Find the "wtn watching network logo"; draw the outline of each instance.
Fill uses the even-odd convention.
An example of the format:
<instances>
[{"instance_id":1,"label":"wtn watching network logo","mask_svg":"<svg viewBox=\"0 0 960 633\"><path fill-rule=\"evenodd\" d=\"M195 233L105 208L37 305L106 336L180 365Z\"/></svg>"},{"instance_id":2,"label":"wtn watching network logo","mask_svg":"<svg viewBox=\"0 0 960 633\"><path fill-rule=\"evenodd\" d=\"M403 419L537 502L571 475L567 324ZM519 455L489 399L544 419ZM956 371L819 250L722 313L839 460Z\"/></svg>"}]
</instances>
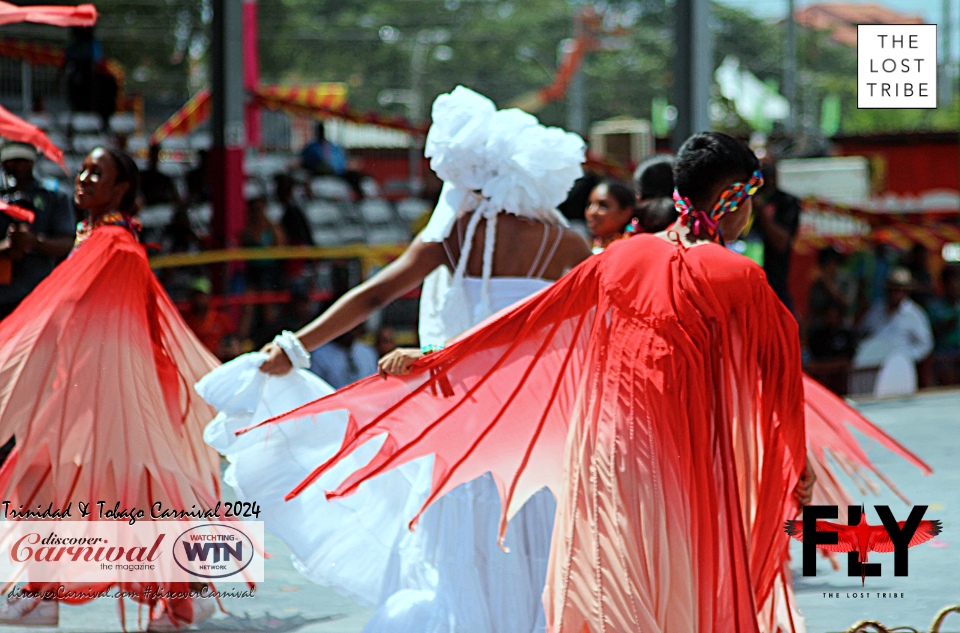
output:
<instances>
[{"instance_id":1,"label":"wtn watching network logo","mask_svg":"<svg viewBox=\"0 0 960 633\"><path fill-rule=\"evenodd\" d=\"M255 556L254 545L250 538L240 530L234 527L222 524L206 524L189 529L180 535L175 541L173 554L175 562L185 571L194 576L211 579L228 577L242 572L253 560Z\"/></svg>"},{"instance_id":2,"label":"wtn watching network logo","mask_svg":"<svg viewBox=\"0 0 960 633\"><path fill-rule=\"evenodd\" d=\"M802 521L790 520L785 523L785 532L803 543L803 576L816 576L816 548L839 553L848 552L848 576L860 576L863 587L866 576L881 576L881 563L867 563L869 552L894 552L894 576L908 576L908 549L932 539L942 531L940 521L921 520L929 506L914 506L906 521L897 522L888 506L874 506L883 524L876 526L867 525L864 508L856 506L848 506L848 525L817 520L823 518L838 518L838 507L831 505L804 505Z\"/></svg>"}]
</instances>

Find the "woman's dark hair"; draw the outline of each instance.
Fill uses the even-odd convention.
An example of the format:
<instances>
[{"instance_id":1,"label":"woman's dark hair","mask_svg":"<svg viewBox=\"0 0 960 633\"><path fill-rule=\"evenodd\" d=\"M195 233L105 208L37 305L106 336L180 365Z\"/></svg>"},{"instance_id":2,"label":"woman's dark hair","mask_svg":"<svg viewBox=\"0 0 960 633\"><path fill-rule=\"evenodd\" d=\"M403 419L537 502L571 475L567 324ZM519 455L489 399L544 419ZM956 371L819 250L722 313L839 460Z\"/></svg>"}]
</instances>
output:
<instances>
[{"instance_id":1,"label":"woman's dark hair","mask_svg":"<svg viewBox=\"0 0 960 633\"><path fill-rule=\"evenodd\" d=\"M721 132L704 132L692 136L684 142L679 151L673 167L674 178L678 192L690 200L698 210L710 212L708 208L711 196L717 188L730 182L745 182L749 180L753 172L759 169L760 165L756 156L746 143Z\"/></svg>"},{"instance_id":2,"label":"woman's dark hair","mask_svg":"<svg viewBox=\"0 0 960 633\"><path fill-rule=\"evenodd\" d=\"M658 154L649 157L640 163L634 173L634 180L637 196L642 200L666 197L671 199L674 188L673 165L674 158L672 155Z\"/></svg>"},{"instance_id":3,"label":"woman's dark hair","mask_svg":"<svg viewBox=\"0 0 960 633\"><path fill-rule=\"evenodd\" d=\"M678 215L672 197L659 197L640 201L637 214L642 232L647 233L657 233L663 231L676 222Z\"/></svg>"},{"instance_id":4,"label":"woman's dark hair","mask_svg":"<svg viewBox=\"0 0 960 633\"><path fill-rule=\"evenodd\" d=\"M119 211L125 214L134 214L137 209L137 202L140 186L140 173L135 161L126 153L117 149L104 147L104 152L110 155L117 167L116 183L130 183L128 188L120 202Z\"/></svg>"},{"instance_id":5,"label":"woman's dark hair","mask_svg":"<svg viewBox=\"0 0 960 633\"><path fill-rule=\"evenodd\" d=\"M640 163L634 173L634 180L639 198L637 215L642 231L646 233L656 233L664 230L674 223L678 216L672 197L674 188L673 167L674 157L670 155L660 154L649 157Z\"/></svg>"},{"instance_id":6,"label":"woman's dark hair","mask_svg":"<svg viewBox=\"0 0 960 633\"><path fill-rule=\"evenodd\" d=\"M621 181L612 179L605 179L593 188L602 186L606 186L609 195L614 198L621 209L634 209L636 201L634 192L627 184Z\"/></svg>"}]
</instances>

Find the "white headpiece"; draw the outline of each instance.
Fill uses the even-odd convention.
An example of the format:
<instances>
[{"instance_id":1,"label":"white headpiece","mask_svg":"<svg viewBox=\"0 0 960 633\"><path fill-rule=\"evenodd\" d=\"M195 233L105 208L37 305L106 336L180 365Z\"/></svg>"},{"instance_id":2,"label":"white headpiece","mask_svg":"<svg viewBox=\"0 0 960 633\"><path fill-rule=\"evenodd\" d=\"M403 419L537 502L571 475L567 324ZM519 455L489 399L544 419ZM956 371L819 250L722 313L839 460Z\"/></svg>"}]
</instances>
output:
<instances>
[{"instance_id":1,"label":"white headpiece","mask_svg":"<svg viewBox=\"0 0 960 633\"><path fill-rule=\"evenodd\" d=\"M451 93L440 95L434 103L432 111L433 122L426 139L425 156L430 159L432 168L444 183L440 200L420 238L426 241L443 241L448 235L460 211L479 211L479 215L489 218L501 211L554 224L568 225L556 208L566 197L575 180L583 175L582 164L585 159L585 143L578 135L541 125L535 117L518 109L497 110L490 99L459 85Z\"/></svg>"},{"instance_id":2,"label":"white headpiece","mask_svg":"<svg viewBox=\"0 0 960 633\"><path fill-rule=\"evenodd\" d=\"M489 280L491 276L497 214L502 211L556 225L569 226L556 207L564 200L575 181L583 175L582 164L585 159L585 143L578 135L541 125L535 117L518 109L497 110L490 99L459 85L451 93L440 95L434 103L432 111L433 122L426 139L425 156L431 160L431 167L444 183L438 204L420 237L424 242L440 242L447 238L460 212L472 212L463 241L464 245L450 287L457 288L464 278L475 231L481 219L487 220L484 244L480 311L489 310Z\"/></svg>"}]
</instances>

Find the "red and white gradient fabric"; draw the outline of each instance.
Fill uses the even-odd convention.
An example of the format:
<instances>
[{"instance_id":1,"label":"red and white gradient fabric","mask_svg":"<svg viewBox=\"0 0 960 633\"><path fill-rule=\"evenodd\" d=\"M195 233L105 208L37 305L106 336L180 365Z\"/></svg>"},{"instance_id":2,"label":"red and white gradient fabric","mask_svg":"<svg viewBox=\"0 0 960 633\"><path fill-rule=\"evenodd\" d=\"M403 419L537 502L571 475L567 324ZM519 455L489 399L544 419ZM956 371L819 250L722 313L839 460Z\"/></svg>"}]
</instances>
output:
<instances>
[{"instance_id":1,"label":"red and white gradient fabric","mask_svg":"<svg viewBox=\"0 0 960 633\"><path fill-rule=\"evenodd\" d=\"M33 212L18 206L0 200L0 212L16 220L31 223L34 221L35 216Z\"/></svg>"},{"instance_id":2,"label":"red and white gradient fabric","mask_svg":"<svg viewBox=\"0 0 960 633\"><path fill-rule=\"evenodd\" d=\"M220 497L219 456L202 441L203 426L216 412L192 391L192 384L219 364L188 328L151 271L143 247L123 227L107 226L95 230L89 239L47 277L0 325L0 437L16 436L17 446L0 471L0 498L35 509L37 505L63 508L69 503L105 501L108 507L149 509L155 501L173 509L213 508Z\"/></svg>"},{"instance_id":3,"label":"red and white gradient fabric","mask_svg":"<svg viewBox=\"0 0 960 633\"><path fill-rule=\"evenodd\" d=\"M76 6L58 6L48 5L20 6L5 2L0 2L0 25L24 22L30 22L63 27L80 26L91 26L95 24L98 16L95 6L91 4L84 4Z\"/></svg>"},{"instance_id":4,"label":"red and white gradient fabric","mask_svg":"<svg viewBox=\"0 0 960 633\"><path fill-rule=\"evenodd\" d=\"M379 455L330 494L349 495L365 478L430 453L436 456L430 502L456 486L491 471L504 503L501 537L507 521L535 491L547 485L559 499L545 598L548 631L591 631L603 621L609 630L767 631L766 613L785 612L787 543L780 526L799 511L792 494L805 460L801 373L796 323L767 286L761 270L744 258L711 244L685 249L653 236L640 236L615 245L587 261L542 293L465 334L443 351L425 357L410 375L400 378L371 377L275 420L346 408L352 416L341 450L314 474L319 475L365 441L388 434Z\"/></svg>"}]
</instances>

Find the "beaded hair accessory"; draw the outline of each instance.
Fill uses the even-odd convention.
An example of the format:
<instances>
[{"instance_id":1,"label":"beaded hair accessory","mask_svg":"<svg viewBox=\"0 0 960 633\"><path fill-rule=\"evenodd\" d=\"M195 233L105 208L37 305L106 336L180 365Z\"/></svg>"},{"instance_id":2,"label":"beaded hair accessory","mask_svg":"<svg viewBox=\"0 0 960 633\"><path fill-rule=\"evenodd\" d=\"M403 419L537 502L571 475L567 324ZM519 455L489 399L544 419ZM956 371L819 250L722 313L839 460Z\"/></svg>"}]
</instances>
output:
<instances>
[{"instance_id":1,"label":"beaded hair accessory","mask_svg":"<svg viewBox=\"0 0 960 633\"><path fill-rule=\"evenodd\" d=\"M704 235L713 242L725 244L718 224L719 220L727 214L735 212L744 201L755 194L763 184L763 178L760 171L755 171L747 182L735 182L723 193L709 214L696 208L688 198L681 196L675 187L673 195L675 207L679 214L681 223L689 227L694 237L700 237Z\"/></svg>"}]
</instances>

